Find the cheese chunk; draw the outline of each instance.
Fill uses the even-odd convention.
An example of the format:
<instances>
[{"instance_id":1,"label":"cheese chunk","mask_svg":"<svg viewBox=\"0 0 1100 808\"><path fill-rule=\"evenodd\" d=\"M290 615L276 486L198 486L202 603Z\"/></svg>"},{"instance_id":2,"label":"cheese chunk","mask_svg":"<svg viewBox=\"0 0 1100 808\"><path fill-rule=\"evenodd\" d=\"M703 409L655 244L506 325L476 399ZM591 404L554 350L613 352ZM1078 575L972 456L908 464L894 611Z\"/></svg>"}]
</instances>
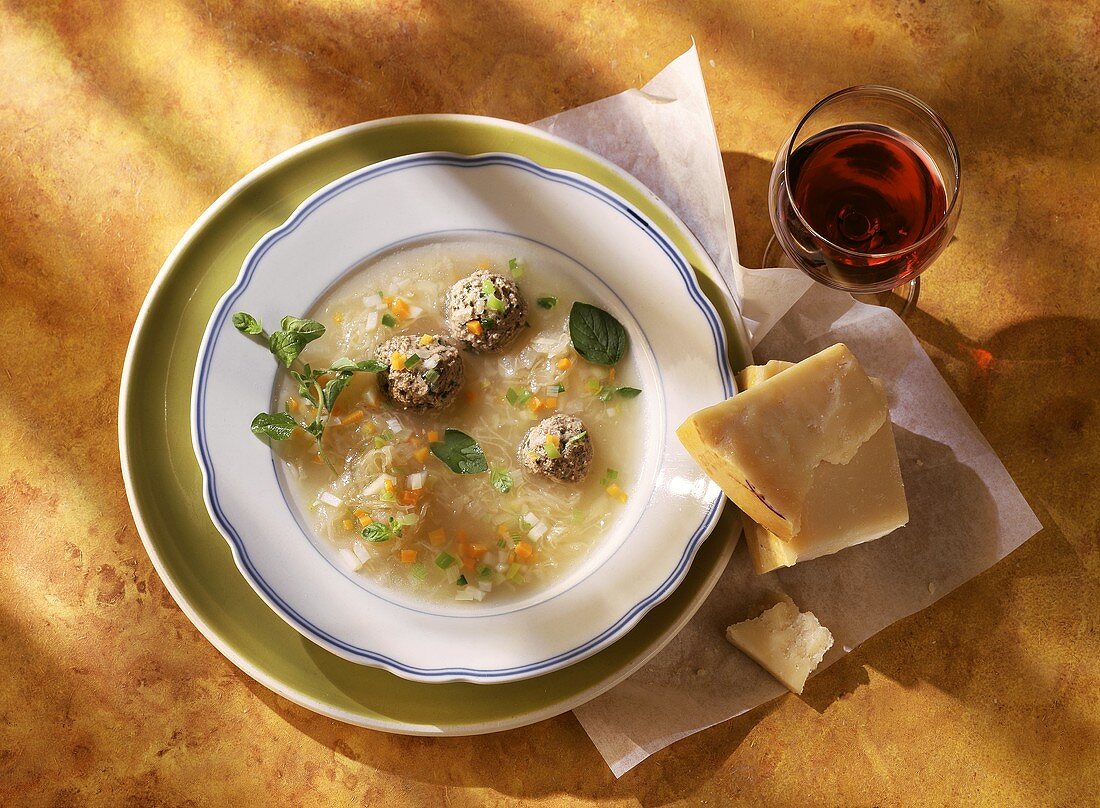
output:
<instances>
[{"instance_id":1,"label":"cheese chunk","mask_svg":"<svg viewBox=\"0 0 1100 808\"><path fill-rule=\"evenodd\" d=\"M861 446L853 458L844 465L823 463L815 469L811 486L806 498L799 532L789 540L784 540L747 518L743 519L747 544L756 572L762 574L775 569L837 552L842 549L879 538L906 524L909 516L891 423L887 422ZM740 387L745 388L758 384L790 367L791 363L774 360L765 365L746 368L737 377Z\"/></svg>"},{"instance_id":2,"label":"cheese chunk","mask_svg":"<svg viewBox=\"0 0 1100 808\"><path fill-rule=\"evenodd\" d=\"M833 643L832 635L811 612L800 613L794 603L788 600L779 603L755 618L727 627L726 634L728 640L762 666L792 692L801 694L808 676L819 664Z\"/></svg>"},{"instance_id":3,"label":"cheese chunk","mask_svg":"<svg viewBox=\"0 0 1100 808\"><path fill-rule=\"evenodd\" d=\"M680 441L707 473L747 515L779 537L788 540L799 532L805 502L813 480L814 470L823 462L843 464L851 460L861 445L888 421L886 398L880 386L874 384L845 345L837 344L744 390L728 400L695 413L676 430Z\"/></svg>"}]
</instances>

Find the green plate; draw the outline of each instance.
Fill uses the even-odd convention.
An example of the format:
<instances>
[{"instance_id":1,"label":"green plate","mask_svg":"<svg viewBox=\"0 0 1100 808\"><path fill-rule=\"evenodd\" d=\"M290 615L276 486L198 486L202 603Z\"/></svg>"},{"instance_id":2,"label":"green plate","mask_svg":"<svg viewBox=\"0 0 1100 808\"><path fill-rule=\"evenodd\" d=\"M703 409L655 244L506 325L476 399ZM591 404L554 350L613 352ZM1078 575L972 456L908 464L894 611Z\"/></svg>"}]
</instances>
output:
<instances>
[{"instance_id":1,"label":"green plate","mask_svg":"<svg viewBox=\"0 0 1100 808\"><path fill-rule=\"evenodd\" d=\"M284 222L304 199L335 179L361 167L396 156L427 151L448 151L469 154L498 151L523 155L545 166L579 172L615 191L651 218L671 239L696 270L701 284L723 317L735 371L749 362L743 328L695 239L650 195L639 192L619 170L572 144L519 124L472 116L434 115L388 119L346 128L306 142L265 163L228 190L192 226L166 260L138 316L123 372L120 412L120 449L128 497L139 532L155 567L176 601L204 636L245 673L293 702L340 720L387 731L414 734L453 735L491 732L528 724L568 710L612 687L654 656L691 617L715 584L732 552L739 531L735 509L728 508L712 535L701 547L685 580L667 600L653 609L632 632L607 649L568 668L533 679L506 684L418 683L344 660L309 642L267 607L238 572L228 545L209 520L201 495L201 475L193 452L189 426L191 386L199 344L216 302L237 276L246 254L263 235Z\"/></svg>"}]
</instances>

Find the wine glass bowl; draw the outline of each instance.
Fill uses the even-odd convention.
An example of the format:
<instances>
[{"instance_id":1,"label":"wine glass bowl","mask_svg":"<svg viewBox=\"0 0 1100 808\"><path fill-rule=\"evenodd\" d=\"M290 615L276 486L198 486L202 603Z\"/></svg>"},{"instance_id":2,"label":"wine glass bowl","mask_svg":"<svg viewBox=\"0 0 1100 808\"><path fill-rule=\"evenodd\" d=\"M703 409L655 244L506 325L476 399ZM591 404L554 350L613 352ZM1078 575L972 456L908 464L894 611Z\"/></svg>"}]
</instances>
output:
<instances>
[{"instance_id":1,"label":"wine glass bowl","mask_svg":"<svg viewBox=\"0 0 1100 808\"><path fill-rule=\"evenodd\" d=\"M938 115L912 95L893 88L863 84L834 93L817 103L799 122L776 156L769 189L769 211L777 243L791 261L815 280L833 288L859 294L882 292L919 280L918 276L942 251L953 235L961 207L959 154L953 136Z\"/></svg>"}]
</instances>

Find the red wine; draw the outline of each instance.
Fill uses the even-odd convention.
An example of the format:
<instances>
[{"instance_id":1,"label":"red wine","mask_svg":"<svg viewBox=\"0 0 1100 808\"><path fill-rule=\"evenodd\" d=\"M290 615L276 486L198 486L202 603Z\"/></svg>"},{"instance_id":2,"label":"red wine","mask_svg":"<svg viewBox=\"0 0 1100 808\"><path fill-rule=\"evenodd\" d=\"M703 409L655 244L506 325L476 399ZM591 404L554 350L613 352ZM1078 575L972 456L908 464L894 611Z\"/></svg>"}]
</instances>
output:
<instances>
[{"instance_id":1,"label":"red wine","mask_svg":"<svg viewBox=\"0 0 1100 808\"><path fill-rule=\"evenodd\" d=\"M789 196L811 233L787 205L781 206L780 219L806 259L842 287L887 286L916 275L943 245L944 239L934 239L909 251L942 222L947 212L947 194L935 162L919 144L893 129L871 124L853 124L825 130L800 144L789 156L786 168L786 184ZM900 253L887 258L881 254Z\"/></svg>"}]
</instances>

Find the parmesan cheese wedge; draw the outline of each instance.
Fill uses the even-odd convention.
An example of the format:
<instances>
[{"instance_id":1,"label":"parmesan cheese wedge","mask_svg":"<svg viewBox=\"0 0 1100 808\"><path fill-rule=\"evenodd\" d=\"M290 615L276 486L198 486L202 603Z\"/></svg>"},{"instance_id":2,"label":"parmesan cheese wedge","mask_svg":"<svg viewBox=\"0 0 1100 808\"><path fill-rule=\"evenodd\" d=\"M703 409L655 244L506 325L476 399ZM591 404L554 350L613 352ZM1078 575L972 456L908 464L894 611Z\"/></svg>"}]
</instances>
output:
<instances>
[{"instance_id":1,"label":"parmesan cheese wedge","mask_svg":"<svg viewBox=\"0 0 1100 808\"><path fill-rule=\"evenodd\" d=\"M758 617L728 627L726 633L727 639L763 667L791 691L800 695L808 677L819 664L833 643L832 635L811 612L801 613L792 601L785 600L765 611Z\"/></svg>"},{"instance_id":2,"label":"parmesan cheese wedge","mask_svg":"<svg viewBox=\"0 0 1100 808\"><path fill-rule=\"evenodd\" d=\"M823 463L847 464L870 437L888 422L887 401L880 385L874 384L845 345L838 344L751 386L728 400L695 413L677 429L677 436L703 469L749 517L781 539L790 540L800 531L804 509L816 469Z\"/></svg>"},{"instance_id":3,"label":"parmesan cheese wedge","mask_svg":"<svg viewBox=\"0 0 1100 808\"><path fill-rule=\"evenodd\" d=\"M842 549L882 537L908 522L908 511L891 424L888 419L858 450L851 460L844 464L821 463L813 472L811 485L804 502L800 530L790 540L784 540L747 517L743 520L748 549L757 573L762 574L775 569L837 552ZM774 360L765 365L746 368L737 377L742 390L759 384L794 365Z\"/></svg>"}]
</instances>

